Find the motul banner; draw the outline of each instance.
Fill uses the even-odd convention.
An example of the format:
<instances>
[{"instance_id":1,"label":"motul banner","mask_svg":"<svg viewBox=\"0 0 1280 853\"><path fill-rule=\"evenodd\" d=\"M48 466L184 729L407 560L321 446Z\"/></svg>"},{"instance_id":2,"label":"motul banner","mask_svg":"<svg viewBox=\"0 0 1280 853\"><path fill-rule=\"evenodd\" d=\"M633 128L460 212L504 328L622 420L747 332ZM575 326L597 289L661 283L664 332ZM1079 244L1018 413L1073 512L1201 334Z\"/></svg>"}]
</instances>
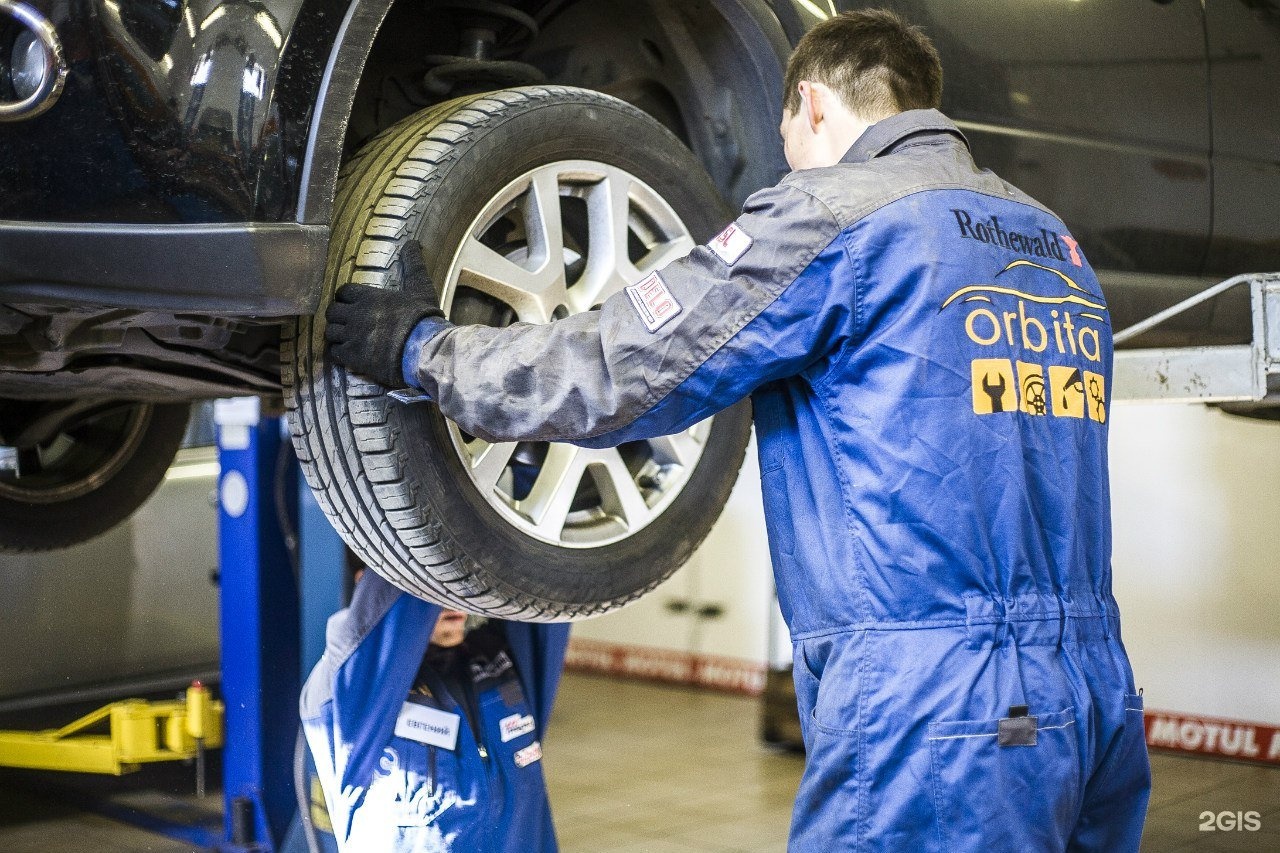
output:
<instances>
[{"instance_id":1,"label":"motul banner","mask_svg":"<svg viewBox=\"0 0 1280 853\"><path fill-rule=\"evenodd\" d=\"M573 638L568 649L565 665L571 671L598 673L640 680L693 685L750 696L758 696L763 692L765 677L764 664L732 658L698 654L640 646L624 645Z\"/></svg>"},{"instance_id":2,"label":"motul banner","mask_svg":"<svg viewBox=\"0 0 1280 853\"><path fill-rule=\"evenodd\" d=\"M1151 748L1224 757L1276 766L1280 766L1280 727L1242 721L1151 710L1145 714L1145 728L1147 743Z\"/></svg>"}]
</instances>

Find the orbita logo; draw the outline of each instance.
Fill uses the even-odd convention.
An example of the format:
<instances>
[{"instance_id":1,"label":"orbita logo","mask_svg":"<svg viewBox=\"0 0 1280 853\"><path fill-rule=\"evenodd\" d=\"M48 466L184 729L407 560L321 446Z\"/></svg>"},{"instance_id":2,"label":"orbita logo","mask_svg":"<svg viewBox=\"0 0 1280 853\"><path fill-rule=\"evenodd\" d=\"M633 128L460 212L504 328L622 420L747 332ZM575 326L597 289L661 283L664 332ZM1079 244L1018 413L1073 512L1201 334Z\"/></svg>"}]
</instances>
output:
<instances>
[{"instance_id":1,"label":"orbita logo","mask_svg":"<svg viewBox=\"0 0 1280 853\"><path fill-rule=\"evenodd\" d=\"M941 305L939 313L954 305L971 306L964 316L963 326L966 338L981 350L972 363L974 412L978 414L1022 413L1029 415L1050 415L1106 422L1106 379L1101 370L1105 335L1110 334L1105 302L1060 271L1028 260L1015 260L998 272L995 279L1018 268L1035 273L1035 281L1043 280L1047 287L1031 287L1025 274L1019 283L972 284L955 290Z\"/></svg>"}]
</instances>

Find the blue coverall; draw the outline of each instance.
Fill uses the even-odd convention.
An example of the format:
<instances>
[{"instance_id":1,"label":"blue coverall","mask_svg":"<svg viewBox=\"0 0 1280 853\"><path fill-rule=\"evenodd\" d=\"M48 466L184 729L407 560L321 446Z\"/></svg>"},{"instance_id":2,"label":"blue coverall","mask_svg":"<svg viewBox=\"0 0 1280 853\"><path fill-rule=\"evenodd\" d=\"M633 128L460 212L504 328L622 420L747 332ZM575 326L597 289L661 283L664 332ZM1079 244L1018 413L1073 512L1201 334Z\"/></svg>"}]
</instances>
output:
<instances>
[{"instance_id":1,"label":"blue coverall","mask_svg":"<svg viewBox=\"0 0 1280 853\"><path fill-rule=\"evenodd\" d=\"M683 430L745 396L753 399L769 540L781 605L793 638L796 685L808 757L794 812L790 844L795 851L1137 851L1150 786L1140 701L1122 642L1111 584L1107 433L1112 355L1109 314L1096 278L1067 227L1050 210L973 162L962 133L938 111L919 109L887 118L868 129L836 166L798 171L748 199L740 219L709 243L588 312L546 325L501 330L425 320L415 329L404 354L404 373L466 431L490 440L565 440L596 447Z\"/></svg>"},{"instance_id":2,"label":"blue coverall","mask_svg":"<svg viewBox=\"0 0 1280 853\"><path fill-rule=\"evenodd\" d=\"M304 729L323 789L339 850L362 853L555 853L557 846L542 772L541 743L559 679L568 638L568 626L498 622L481 649L470 636L465 654L472 682L450 690L450 679L422 664L441 608L403 593L370 571L357 585L351 606L330 619L325 653L304 687L301 708ZM452 744L440 725L457 731ZM438 728L427 733L408 719Z\"/></svg>"}]
</instances>

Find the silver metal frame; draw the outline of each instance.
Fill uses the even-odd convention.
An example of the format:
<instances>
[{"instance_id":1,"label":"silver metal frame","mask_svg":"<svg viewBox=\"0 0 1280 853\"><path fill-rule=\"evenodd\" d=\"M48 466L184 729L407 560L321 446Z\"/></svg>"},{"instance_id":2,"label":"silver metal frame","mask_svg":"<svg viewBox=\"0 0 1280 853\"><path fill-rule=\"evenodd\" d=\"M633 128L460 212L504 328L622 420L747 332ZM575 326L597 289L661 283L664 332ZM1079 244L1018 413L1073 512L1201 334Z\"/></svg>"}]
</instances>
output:
<instances>
[{"instance_id":1,"label":"silver metal frame","mask_svg":"<svg viewBox=\"0 0 1280 853\"><path fill-rule=\"evenodd\" d=\"M1230 290L1245 285L1250 286L1253 339L1249 345L1121 350L1116 352L1113 383L1113 400L1198 403L1254 402L1274 399L1280 402L1280 387L1271 387L1280 382L1280 273L1253 273L1233 277L1115 334L1114 343L1120 344L1133 339L1166 321Z\"/></svg>"}]
</instances>

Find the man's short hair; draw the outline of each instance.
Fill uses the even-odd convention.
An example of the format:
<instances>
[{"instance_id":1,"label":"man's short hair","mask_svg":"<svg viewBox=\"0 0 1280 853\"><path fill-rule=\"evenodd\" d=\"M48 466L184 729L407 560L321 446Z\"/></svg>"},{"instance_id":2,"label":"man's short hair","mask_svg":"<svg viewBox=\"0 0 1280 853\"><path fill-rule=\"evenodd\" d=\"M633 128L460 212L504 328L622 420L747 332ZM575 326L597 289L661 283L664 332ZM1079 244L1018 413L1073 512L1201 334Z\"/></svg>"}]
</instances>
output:
<instances>
[{"instance_id":1,"label":"man's short hair","mask_svg":"<svg viewBox=\"0 0 1280 853\"><path fill-rule=\"evenodd\" d=\"M842 13L815 26L800 41L790 59L785 76L784 109L793 114L799 110L801 102L797 87L801 80L823 83L839 95L845 106L861 118L877 120L911 109L936 108L941 104L942 72L940 59L932 42L921 30L891 11L877 9Z\"/></svg>"}]
</instances>

